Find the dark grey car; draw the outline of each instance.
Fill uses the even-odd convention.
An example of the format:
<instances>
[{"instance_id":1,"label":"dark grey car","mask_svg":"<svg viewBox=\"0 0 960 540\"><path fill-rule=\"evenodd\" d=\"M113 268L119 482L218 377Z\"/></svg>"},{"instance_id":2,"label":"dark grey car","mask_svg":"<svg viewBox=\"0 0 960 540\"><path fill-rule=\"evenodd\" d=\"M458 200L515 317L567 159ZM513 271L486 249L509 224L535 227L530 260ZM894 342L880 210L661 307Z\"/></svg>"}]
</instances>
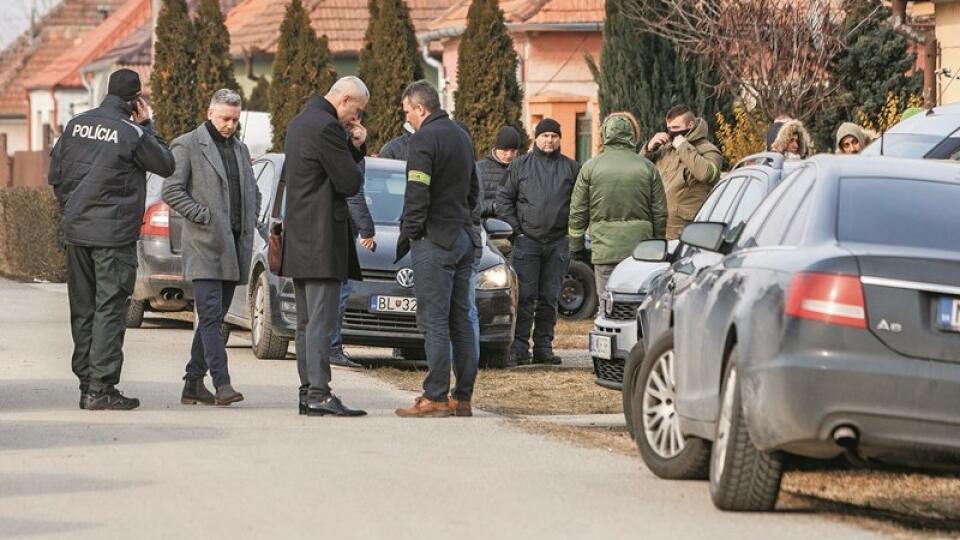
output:
<instances>
[{"instance_id":1,"label":"dark grey car","mask_svg":"<svg viewBox=\"0 0 960 540\"><path fill-rule=\"evenodd\" d=\"M376 228L376 252L357 249L364 281L355 284L348 300L342 328L343 343L401 349L405 358L424 359L423 338L416 321L416 306L409 255L394 264L406 179L404 161L365 158L365 194ZM256 161L253 166L263 203L255 237L249 284L237 288L226 318L228 324L250 329L254 353L259 358L284 358L290 342L295 337L296 313L292 280L275 275L268 270L266 240L269 221L282 216L283 208L276 209L274 204L278 197L283 201L283 194L278 192L278 180L283 161L283 154L267 154ZM477 278L476 301L478 307L482 365L500 367L506 365L514 333L517 296L517 284L515 273L503 256L485 240ZM485 239L508 238L512 232L509 225L498 220L488 220L490 231L484 234Z\"/></svg>"},{"instance_id":2,"label":"dark grey car","mask_svg":"<svg viewBox=\"0 0 960 540\"><path fill-rule=\"evenodd\" d=\"M129 303L126 323L128 328L137 328L141 326L146 311L166 312L187 311L193 310L193 297L192 284L184 280L182 272L182 257L180 251L180 241L183 218L161 200L163 178L151 173L147 175L147 189L143 222L140 237L137 243L138 268L134 292Z\"/></svg>"},{"instance_id":3,"label":"dark grey car","mask_svg":"<svg viewBox=\"0 0 960 540\"><path fill-rule=\"evenodd\" d=\"M860 463L872 460L943 467L960 465L960 303L960 237L955 233L956 210L960 205L960 166L941 162L884 158L817 156L772 192L739 233L722 223L696 223L685 228L681 240L719 259L699 270L675 295L670 315L675 342L673 368L678 433L688 441L705 441L687 464L709 463L710 492L717 507L730 510L770 510L776 502L786 455L793 454L814 458L832 458L845 453Z\"/></svg>"}]
</instances>

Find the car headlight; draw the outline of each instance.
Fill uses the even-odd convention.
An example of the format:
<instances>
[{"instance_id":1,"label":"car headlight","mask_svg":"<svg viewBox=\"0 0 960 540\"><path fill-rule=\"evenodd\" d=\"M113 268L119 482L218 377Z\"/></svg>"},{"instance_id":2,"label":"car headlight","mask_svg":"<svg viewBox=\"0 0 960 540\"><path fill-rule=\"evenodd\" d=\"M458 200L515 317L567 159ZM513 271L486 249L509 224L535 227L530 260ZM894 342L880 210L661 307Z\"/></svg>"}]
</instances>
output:
<instances>
[{"instance_id":1,"label":"car headlight","mask_svg":"<svg viewBox=\"0 0 960 540\"><path fill-rule=\"evenodd\" d=\"M502 289L510 288L512 277L509 268L504 264L499 264L477 274L477 279L476 288L481 290Z\"/></svg>"}]
</instances>

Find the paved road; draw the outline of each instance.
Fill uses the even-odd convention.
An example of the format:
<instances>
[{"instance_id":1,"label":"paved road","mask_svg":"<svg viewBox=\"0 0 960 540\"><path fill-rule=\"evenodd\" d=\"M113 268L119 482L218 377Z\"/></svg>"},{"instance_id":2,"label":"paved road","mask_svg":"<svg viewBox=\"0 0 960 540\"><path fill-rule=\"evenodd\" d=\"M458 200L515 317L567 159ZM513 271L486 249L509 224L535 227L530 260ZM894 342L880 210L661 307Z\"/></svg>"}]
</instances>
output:
<instances>
[{"instance_id":1,"label":"paved road","mask_svg":"<svg viewBox=\"0 0 960 540\"><path fill-rule=\"evenodd\" d=\"M143 408L132 412L78 410L76 384L69 369L70 348L65 289L56 285L26 285L0 281L0 514L0 537L139 538L205 537L228 538L645 538L660 534L675 538L873 538L873 534L811 514L725 515L713 509L704 483L659 482L634 459L569 445L523 432L494 416L459 419L401 420L391 410L413 397L360 373L336 369L335 388L348 404L369 409L371 416L361 419L305 418L295 414L297 377L292 361L257 361L246 347L234 346L229 350L235 384L248 399L232 409L179 406L180 377L190 337L189 327L171 326L128 331L122 390L143 400Z\"/></svg>"}]
</instances>

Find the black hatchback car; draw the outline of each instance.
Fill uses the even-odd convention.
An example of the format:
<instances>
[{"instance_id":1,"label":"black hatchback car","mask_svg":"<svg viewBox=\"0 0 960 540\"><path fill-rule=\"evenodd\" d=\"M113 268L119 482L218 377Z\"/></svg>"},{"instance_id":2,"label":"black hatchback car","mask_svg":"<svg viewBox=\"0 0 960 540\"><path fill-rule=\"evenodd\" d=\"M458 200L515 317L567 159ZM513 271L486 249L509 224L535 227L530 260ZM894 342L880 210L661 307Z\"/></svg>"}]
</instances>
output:
<instances>
[{"instance_id":1,"label":"black hatchback car","mask_svg":"<svg viewBox=\"0 0 960 540\"><path fill-rule=\"evenodd\" d=\"M349 298L342 326L344 344L400 349L406 359L424 358L423 337L416 323L416 301L413 291L413 275L409 255L397 263L393 263L406 184L405 163L401 161L367 157L365 165L365 197L376 227L377 251L357 250L364 280L356 284ZM251 330L254 354L259 358L282 358L286 355L289 341L295 337L296 313L292 280L270 273L267 262L267 237L270 220L282 218L286 201L282 199L278 215L273 215L274 201L285 194L278 192L278 181L284 158L283 154L268 154L257 160L253 166L263 203L257 224L249 284L237 288L226 318L226 323ZM514 333L517 298L517 282L515 273L501 254L490 246L489 239L508 238L512 232L508 224L495 220L488 220L484 234L484 247L477 277L476 294L480 325L481 365L501 367L506 365Z\"/></svg>"},{"instance_id":2,"label":"black hatchback car","mask_svg":"<svg viewBox=\"0 0 960 540\"><path fill-rule=\"evenodd\" d=\"M685 228L680 240L714 259L676 290L667 322L675 342L670 372L673 379L674 433L687 443L673 460L673 477L698 476L708 469L713 503L727 510L769 510L775 505L787 454L826 459L844 454L861 464L876 461L950 468L960 467L960 307L960 238L955 232L956 208L960 207L960 167L951 163L890 158L815 156L765 198L743 229L721 223L694 223ZM637 390L631 403L635 423L660 412ZM643 363L656 369L663 359L651 348Z\"/></svg>"}]
</instances>

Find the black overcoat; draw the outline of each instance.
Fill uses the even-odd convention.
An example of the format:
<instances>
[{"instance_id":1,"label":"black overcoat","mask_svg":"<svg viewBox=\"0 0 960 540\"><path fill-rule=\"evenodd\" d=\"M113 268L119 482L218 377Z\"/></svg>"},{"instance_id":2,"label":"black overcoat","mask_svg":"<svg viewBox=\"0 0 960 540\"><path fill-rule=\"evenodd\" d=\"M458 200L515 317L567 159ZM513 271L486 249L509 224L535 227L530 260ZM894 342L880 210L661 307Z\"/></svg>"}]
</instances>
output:
<instances>
[{"instance_id":1,"label":"black overcoat","mask_svg":"<svg viewBox=\"0 0 960 540\"><path fill-rule=\"evenodd\" d=\"M355 241L351 228L346 198L357 193L362 185L363 177L357 164L365 154L365 147L358 149L349 142L345 129L338 121L335 108L322 96L313 96L288 126L285 145L285 160L283 176L286 186L285 234L281 275L292 278L309 279L361 279Z\"/></svg>"}]
</instances>

